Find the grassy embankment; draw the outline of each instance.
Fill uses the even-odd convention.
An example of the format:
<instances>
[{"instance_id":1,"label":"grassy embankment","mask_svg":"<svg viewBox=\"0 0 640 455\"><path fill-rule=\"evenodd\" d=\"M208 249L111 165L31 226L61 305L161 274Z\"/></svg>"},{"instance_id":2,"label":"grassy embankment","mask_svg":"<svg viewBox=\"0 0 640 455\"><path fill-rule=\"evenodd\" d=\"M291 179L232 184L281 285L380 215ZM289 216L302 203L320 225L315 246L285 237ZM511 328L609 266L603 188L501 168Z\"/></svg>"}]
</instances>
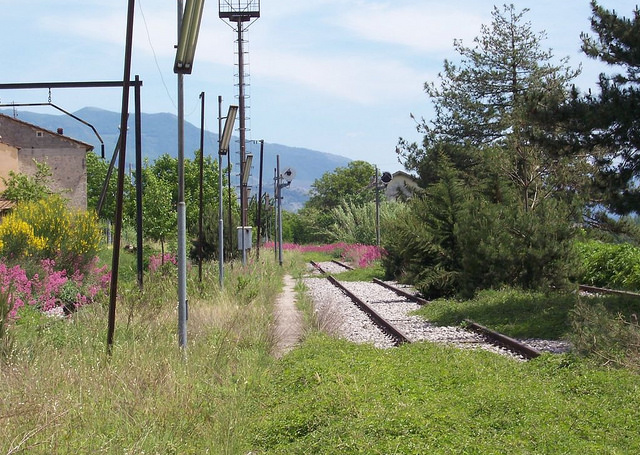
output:
<instances>
[{"instance_id":1,"label":"grassy embankment","mask_svg":"<svg viewBox=\"0 0 640 455\"><path fill-rule=\"evenodd\" d=\"M238 264L226 268L224 292L219 289L217 268L213 265L205 266L202 285L197 280L197 267L189 271L188 294L189 298L188 349L182 354L177 343L176 281L175 268L167 275L147 276L143 294L137 290L134 276L120 287L113 356L106 357L107 307L99 304L81 308L72 318L65 320L50 319L33 310L21 312L19 321L9 329L15 351L0 366L0 453L83 453L240 453L247 438L244 421L252 414L253 403L247 400L247 390L262 383L273 361L269 354L271 343L269 327L272 302L282 286L280 267L251 265L245 271ZM131 270L132 256L124 254L123 270Z\"/></svg>"},{"instance_id":2,"label":"grassy embankment","mask_svg":"<svg viewBox=\"0 0 640 455\"><path fill-rule=\"evenodd\" d=\"M265 454L424 453L633 453L639 452L640 409L637 405L640 378L630 370L606 368L573 356L544 356L526 364L485 352L465 351L422 343L382 351L329 338L313 329L310 301L300 297L310 325L304 344L277 362L270 357L270 306L281 284L281 271L268 257L261 267L228 268L224 293L217 288L217 270L207 267L203 286L190 277L189 347L185 359L177 348L174 281L165 277L149 278L142 299L132 286L119 303L115 351L110 361L105 355L106 310L101 306L83 309L69 321L49 321L33 313L24 314L20 324L11 329L16 352L1 369L0 453L163 453ZM500 304L501 298L480 298L473 302L440 302L431 307L432 317L452 321L475 314L478 322L521 336L570 336L572 305L545 304L522 294L506 315L507 303ZM304 264L295 253L286 253L286 268L299 278ZM542 311L543 317L533 324L530 319ZM496 314L485 320L483 314Z\"/></svg>"}]
</instances>

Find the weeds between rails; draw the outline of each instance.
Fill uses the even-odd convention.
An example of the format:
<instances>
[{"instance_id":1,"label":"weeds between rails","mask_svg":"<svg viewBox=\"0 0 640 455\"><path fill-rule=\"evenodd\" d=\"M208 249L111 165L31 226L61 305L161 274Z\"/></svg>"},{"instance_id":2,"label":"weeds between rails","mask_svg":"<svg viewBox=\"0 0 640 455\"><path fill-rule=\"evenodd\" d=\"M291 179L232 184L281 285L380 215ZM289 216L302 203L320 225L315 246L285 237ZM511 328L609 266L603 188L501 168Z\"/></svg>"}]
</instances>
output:
<instances>
[{"instance_id":1,"label":"weeds between rails","mask_svg":"<svg viewBox=\"0 0 640 455\"><path fill-rule=\"evenodd\" d=\"M332 276L327 274L323 267L319 264L311 261L311 264L323 274L333 285L337 287L355 303L358 308L365 312L375 325L391 338L396 346L405 343L410 343L412 339L396 327L377 312L373 308L344 286ZM488 343L506 349L520 357L530 359L538 357L540 353L531 347L512 338L494 331L478 324L472 321L467 320L463 322L465 329L478 334ZM415 295L409 293L390 284L374 278L373 282L390 290L402 297L422 305L427 304L427 301ZM344 265L335 261L331 261L342 266Z\"/></svg>"}]
</instances>

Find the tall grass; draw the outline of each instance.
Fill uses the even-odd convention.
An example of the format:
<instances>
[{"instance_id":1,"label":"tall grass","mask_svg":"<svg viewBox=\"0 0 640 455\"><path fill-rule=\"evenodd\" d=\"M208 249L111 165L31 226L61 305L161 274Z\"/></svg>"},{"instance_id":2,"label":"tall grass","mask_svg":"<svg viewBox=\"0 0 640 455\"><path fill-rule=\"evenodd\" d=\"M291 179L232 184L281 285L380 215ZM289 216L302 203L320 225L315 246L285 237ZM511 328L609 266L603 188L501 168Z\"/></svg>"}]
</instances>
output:
<instances>
[{"instance_id":1,"label":"tall grass","mask_svg":"<svg viewBox=\"0 0 640 455\"><path fill-rule=\"evenodd\" d=\"M250 263L246 267L227 265L224 290L217 285L218 274L215 265L205 266L203 282L199 283L193 270L189 273L188 291L189 299L188 348L182 353L177 342L176 280L173 272L148 276L142 293L133 284L122 286L118 300L115 339L112 357L105 355L106 325L106 307L100 304L83 307L70 319L50 319L31 308L25 308L16 324L9 328L16 344L7 364L0 368L0 420L0 453L240 453L243 449L243 421L249 413L248 391L263 380L265 370L272 362L269 354L272 342L270 333L271 305L281 283L281 270L272 264Z\"/></svg>"}]
</instances>

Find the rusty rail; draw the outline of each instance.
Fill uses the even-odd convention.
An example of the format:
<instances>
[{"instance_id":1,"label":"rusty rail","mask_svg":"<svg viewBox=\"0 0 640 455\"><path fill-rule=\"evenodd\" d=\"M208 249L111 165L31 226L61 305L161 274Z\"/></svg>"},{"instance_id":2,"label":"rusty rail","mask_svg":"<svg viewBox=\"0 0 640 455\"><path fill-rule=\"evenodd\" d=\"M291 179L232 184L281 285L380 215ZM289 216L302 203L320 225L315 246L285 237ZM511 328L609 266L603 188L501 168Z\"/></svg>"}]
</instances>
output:
<instances>
[{"instance_id":1,"label":"rusty rail","mask_svg":"<svg viewBox=\"0 0 640 455\"><path fill-rule=\"evenodd\" d=\"M405 291L378 279L374 277L373 282L382 286L394 292L399 295L417 303L423 305L430 303L428 301L422 298L415 295L409 293Z\"/></svg>"},{"instance_id":2,"label":"rusty rail","mask_svg":"<svg viewBox=\"0 0 640 455\"><path fill-rule=\"evenodd\" d=\"M579 290L587 292L606 294L620 295L632 297L640 298L640 293L631 292L631 291L616 290L586 285L579 285Z\"/></svg>"},{"instance_id":3,"label":"rusty rail","mask_svg":"<svg viewBox=\"0 0 640 455\"><path fill-rule=\"evenodd\" d=\"M380 315L372 308L345 287L337 280L332 276L328 274L327 279L337 287L355 303L361 310L365 312L372 321L382 330L394 340L394 344L397 346L404 343L411 343L410 339L403 333Z\"/></svg>"},{"instance_id":4,"label":"rusty rail","mask_svg":"<svg viewBox=\"0 0 640 455\"><path fill-rule=\"evenodd\" d=\"M313 261L310 261L311 265L319 271L320 273L325 274L326 274L326 271L322 269L322 267L317 263Z\"/></svg>"},{"instance_id":5,"label":"rusty rail","mask_svg":"<svg viewBox=\"0 0 640 455\"><path fill-rule=\"evenodd\" d=\"M349 265L336 260L334 260L330 261L348 270L354 270L354 268Z\"/></svg>"},{"instance_id":6,"label":"rusty rail","mask_svg":"<svg viewBox=\"0 0 640 455\"><path fill-rule=\"evenodd\" d=\"M494 331L474 322L469 320L465 320L466 328L477 332L503 346L519 354L528 359L532 359L541 355L539 351L524 344L519 341L500 333Z\"/></svg>"}]
</instances>

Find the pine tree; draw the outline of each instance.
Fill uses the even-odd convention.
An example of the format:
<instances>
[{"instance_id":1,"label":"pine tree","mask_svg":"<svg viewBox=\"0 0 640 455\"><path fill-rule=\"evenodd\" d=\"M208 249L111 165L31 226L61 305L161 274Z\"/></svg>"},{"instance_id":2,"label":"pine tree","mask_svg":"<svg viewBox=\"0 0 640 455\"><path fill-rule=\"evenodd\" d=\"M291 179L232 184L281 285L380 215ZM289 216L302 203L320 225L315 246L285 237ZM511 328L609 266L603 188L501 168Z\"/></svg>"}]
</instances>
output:
<instances>
[{"instance_id":1,"label":"pine tree","mask_svg":"<svg viewBox=\"0 0 640 455\"><path fill-rule=\"evenodd\" d=\"M412 278L422 291L433 295L459 293L468 295L482 288L510 285L529 288L541 288L564 283L568 275L575 213L569 208L576 190L576 175L581 174L584 157L567 153L567 149L547 146L539 137L554 136L562 126L560 122L540 121L535 113L564 102L572 95L570 81L579 73L568 68L566 58L554 65L552 52L540 48L545 33L533 33L530 23L523 21L527 10L518 13L512 4L493 8L491 24L483 27L474 47L467 47L459 40L453 44L461 58L459 64L446 61L438 84L428 82L424 87L435 107L435 118L428 122L423 119L418 128L425 136L421 147L401 140L398 151L408 168L418 171L427 196L411 206L413 215L404 220L408 228L397 226L397 239L387 248L391 253L385 265L389 271L400 272Z\"/></svg>"},{"instance_id":2,"label":"pine tree","mask_svg":"<svg viewBox=\"0 0 640 455\"><path fill-rule=\"evenodd\" d=\"M595 179L596 186L602 195L602 203L610 210L618 214L640 213L640 192L636 180L640 172L640 126L638 122L640 115L640 10L634 9L632 18L619 17L615 11L606 10L593 0L591 26L595 36L582 34L583 50L589 57L600 60L614 67L618 67L622 72L610 75L601 74L599 80L600 93L596 95L589 94L572 105L574 118L580 118L577 122L581 128L578 132L579 141L592 149L600 170Z\"/></svg>"},{"instance_id":3,"label":"pine tree","mask_svg":"<svg viewBox=\"0 0 640 455\"><path fill-rule=\"evenodd\" d=\"M534 209L541 200L552 196L562 186L553 181L559 166L565 164L530 139L533 127L529 117L533 104L556 102L567 97L570 91L569 83L579 72L569 69L565 58L558 64L552 63L553 54L540 48L545 33L534 33L530 23L523 20L528 9L517 13L513 5L494 7L491 24L483 27L474 47L467 47L459 40L454 41L454 46L461 59L458 65L446 59L439 83L425 83L425 90L435 106L435 118L429 122L422 120L418 128L425 136L422 148L401 141L398 151L409 167L416 170L431 168L422 164L435 149L447 148L454 153L451 157L453 163L471 177L482 178L483 149L488 147L502 152L501 173L519 188L524 210Z\"/></svg>"}]
</instances>

